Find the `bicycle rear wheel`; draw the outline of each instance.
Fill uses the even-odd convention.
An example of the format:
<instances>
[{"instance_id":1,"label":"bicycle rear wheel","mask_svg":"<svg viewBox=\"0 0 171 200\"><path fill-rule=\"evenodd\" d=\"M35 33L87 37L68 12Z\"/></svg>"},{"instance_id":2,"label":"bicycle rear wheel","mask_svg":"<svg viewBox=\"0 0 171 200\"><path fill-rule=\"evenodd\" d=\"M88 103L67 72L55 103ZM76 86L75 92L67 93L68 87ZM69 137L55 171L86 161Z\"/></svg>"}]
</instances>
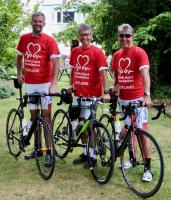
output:
<instances>
[{"instance_id":1,"label":"bicycle rear wheel","mask_svg":"<svg viewBox=\"0 0 171 200\"><path fill-rule=\"evenodd\" d=\"M66 157L69 152L71 147L70 147L72 135L71 136L72 130L70 119L66 111L62 109L60 109L55 112L52 120L53 128L53 134L55 146L56 151L56 155L60 158L62 158Z\"/></svg>"},{"instance_id":2,"label":"bicycle rear wheel","mask_svg":"<svg viewBox=\"0 0 171 200\"><path fill-rule=\"evenodd\" d=\"M51 130L47 122L43 120L41 120L37 125L35 129L35 150L36 164L40 175L43 179L48 180L52 175L54 171L55 163L55 149L52 134Z\"/></svg>"},{"instance_id":3,"label":"bicycle rear wheel","mask_svg":"<svg viewBox=\"0 0 171 200\"><path fill-rule=\"evenodd\" d=\"M21 132L22 128L22 124L21 120L22 120L18 113L16 109L11 109L8 115L6 123L6 136L7 144L9 151L12 156L17 157L19 156L21 152L20 147L21 142L20 137Z\"/></svg>"},{"instance_id":4,"label":"bicycle rear wheel","mask_svg":"<svg viewBox=\"0 0 171 200\"><path fill-rule=\"evenodd\" d=\"M162 184L164 175L164 163L162 153L158 144L154 138L154 137L145 131L138 128L131 142L131 135L127 136L122 147L121 152L121 163L122 173L125 181L129 188L135 193L139 196L146 198L153 196L160 188ZM147 182L142 179L142 175L143 175L145 169L147 169L147 165L152 174L152 181ZM132 154L134 155L132 159L130 159L130 149L131 149L130 145L133 146L134 153ZM123 165L128 161L130 161L131 165L130 167L126 169L127 168ZM149 155L150 159L145 158L145 154ZM148 144L147 146L147 142L148 140Z\"/></svg>"},{"instance_id":5,"label":"bicycle rear wheel","mask_svg":"<svg viewBox=\"0 0 171 200\"><path fill-rule=\"evenodd\" d=\"M105 126L102 123L95 121L91 124L91 129L90 133L88 137L87 143L87 147L88 157L89 157L88 162L90 167L91 173L92 171L93 176L98 183L103 184L107 183L111 178L113 173L114 167L114 147L111 136L110 136L109 132ZM91 154L92 150L93 151L95 156L96 162L94 163L90 162L92 161Z\"/></svg>"}]
</instances>

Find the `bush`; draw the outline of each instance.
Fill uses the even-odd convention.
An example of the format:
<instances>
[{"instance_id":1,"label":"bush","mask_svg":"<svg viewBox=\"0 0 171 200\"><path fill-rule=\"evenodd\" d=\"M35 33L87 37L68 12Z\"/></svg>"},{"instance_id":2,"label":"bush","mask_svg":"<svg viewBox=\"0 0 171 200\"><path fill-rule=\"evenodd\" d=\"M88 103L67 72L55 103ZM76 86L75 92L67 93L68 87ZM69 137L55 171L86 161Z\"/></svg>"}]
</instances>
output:
<instances>
[{"instance_id":1,"label":"bush","mask_svg":"<svg viewBox=\"0 0 171 200\"><path fill-rule=\"evenodd\" d=\"M13 95L15 95L14 89L6 82L8 81L4 81L0 80L0 99L8 98Z\"/></svg>"}]
</instances>

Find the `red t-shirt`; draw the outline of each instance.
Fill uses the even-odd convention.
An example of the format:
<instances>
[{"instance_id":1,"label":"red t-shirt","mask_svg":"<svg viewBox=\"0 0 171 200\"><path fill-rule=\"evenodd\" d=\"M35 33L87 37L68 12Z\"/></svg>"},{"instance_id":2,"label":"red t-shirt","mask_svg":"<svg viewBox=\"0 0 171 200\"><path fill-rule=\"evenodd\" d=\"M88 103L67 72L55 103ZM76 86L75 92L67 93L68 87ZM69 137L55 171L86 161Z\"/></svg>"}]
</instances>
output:
<instances>
[{"instance_id":1,"label":"red t-shirt","mask_svg":"<svg viewBox=\"0 0 171 200\"><path fill-rule=\"evenodd\" d=\"M74 86L76 89L75 96L83 95L85 97L93 96L100 97L102 94L102 81L99 69L100 70L101 67L106 67L107 69L107 64L105 56L102 50L97 47L93 45L92 44L89 48L85 49L82 48L82 46L74 48L71 53L70 62L71 67L73 67L73 82Z\"/></svg>"},{"instance_id":2,"label":"red t-shirt","mask_svg":"<svg viewBox=\"0 0 171 200\"><path fill-rule=\"evenodd\" d=\"M119 97L124 100L130 100L134 99L141 98L144 96L144 85L142 77L140 70L143 67L149 67L149 61L148 57L146 53L143 49L139 47L134 45L130 49L126 50L121 49L114 53L112 60L112 67L115 73L115 77L117 82L118 82L119 90L120 90Z\"/></svg>"},{"instance_id":3,"label":"red t-shirt","mask_svg":"<svg viewBox=\"0 0 171 200\"><path fill-rule=\"evenodd\" d=\"M60 52L59 51L58 47L54 39L48 35L41 33L39 37L33 36L32 33L28 33L21 36L20 40L17 47L17 51L19 55L24 55L24 67L25 83L36 84L51 82L52 76L52 65L50 59L54 57L59 57Z\"/></svg>"}]
</instances>

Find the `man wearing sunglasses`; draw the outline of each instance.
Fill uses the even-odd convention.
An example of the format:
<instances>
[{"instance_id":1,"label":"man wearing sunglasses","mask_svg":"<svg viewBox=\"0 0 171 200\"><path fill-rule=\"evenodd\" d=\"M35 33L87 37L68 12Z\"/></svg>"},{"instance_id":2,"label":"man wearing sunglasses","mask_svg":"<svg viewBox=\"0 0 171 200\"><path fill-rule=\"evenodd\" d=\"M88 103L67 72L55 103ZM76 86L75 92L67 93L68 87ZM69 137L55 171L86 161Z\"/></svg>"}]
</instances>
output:
<instances>
[{"instance_id":1,"label":"man wearing sunglasses","mask_svg":"<svg viewBox=\"0 0 171 200\"><path fill-rule=\"evenodd\" d=\"M147 129L148 108L153 105L150 96L150 81L149 66L150 66L148 57L146 52L141 48L133 44L134 37L133 28L128 24L123 24L118 27L118 40L121 48L114 53L112 60L112 69L114 70L115 74L113 89L114 90L116 85L118 85L119 91L119 102L120 106L127 105L130 101L134 101L143 100L145 107L140 108L138 120L138 127L140 128ZM143 177L142 175L142 180L148 182L152 181L152 174L150 170L151 154L149 151L145 156L146 162ZM130 120L127 116L127 119L123 121L125 126L118 137L121 139L124 137L128 129L127 128L130 124ZM146 149L148 149L150 144L148 140L144 138L146 145L144 147L143 151L147 153ZM133 166L129 160L123 165L127 169ZM130 161L131 157L132 152L130 152Z\"/></svg>"}]
</instances>

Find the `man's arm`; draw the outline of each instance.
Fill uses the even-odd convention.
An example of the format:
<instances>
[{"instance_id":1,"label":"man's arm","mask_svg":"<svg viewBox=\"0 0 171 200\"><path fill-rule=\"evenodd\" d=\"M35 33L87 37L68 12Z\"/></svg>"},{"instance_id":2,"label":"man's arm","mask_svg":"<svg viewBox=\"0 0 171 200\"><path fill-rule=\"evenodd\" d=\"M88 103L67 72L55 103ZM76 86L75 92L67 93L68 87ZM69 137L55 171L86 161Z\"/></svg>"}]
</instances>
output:
<instances>
[{"instance_id":1,"label":"man's arm","mask_svg":"<svg viewBox=\"0 0 171 200\"><path fill-rule=\"evenodd\" d=\"M52 79L51 84L49 90L50 93L56 93L57 91L57 84L59 69L59 58L53 58L51 59L52 65Z\"/></svg>"},{"instance_id":2,"label":"man's arm","mask_svg":"<svg viewBox=\"0 0 171 200\"><path fill-rule=\"evenodd\" d=\"M74 82L73 79L74 81L73 74L74 76L73 70L73 66L71 66L70 71L70 77L68 89L69 92L72 92L74 87Z\"/></svg>"},{"instance_id":3,"label":"man's arm","mask_svg":"<svg viewBox=\"0 0 171 200\"><path fill-rule=\"evenodd\" d=\"M112 91L115 92L113 91L118 92L118 86L117 88L118 83L116 77L114 77L112 81Z\"/></svg>"},{"instance_id":4,"label":"man's arm","mask_svg":"<svg viewBox=\"0 0 171 200\"><path fill-rule=\"evenodd\" d=\"M71 66L70 75L70 80L69 85L72 86L73 86L73 66Z\"/></svg>"},{"instance_id":5,"label":"man's arm","mask_svg":"<svg viewBox=\"0 0 171 200\"><path fill-rule=\"evenodd\" d=\"M17 67L17 74L18 82L22 84L23 82L22 65L23 67L23 56L21 55L17 55L17 59L16 63Z\"/></svg>"},{"instance_id":6,"label":"man's arm","mask_svg":"<svg viewBox=\"0 0 171 200\"><path fill-rule=\"evenodd\" d=\"M101 70L100 73L101 73L103 88L104 93L103 97L103 101L107 103L108 102L110 101L109 88L107 74L107 70Z\"/></svg>"},{"instance_id":7,"label":"man's arm","mask_svg":"<svg viewBox=\"0 0 171 200\"><path fill-rule=\"evenodd\" d=\"M149 69L147 68L143 68L140 70L142 75L144 86L144 93L148 93L147 94L149 93L149 95L144 95L144 102L148 108L149 107L152 106L152 103L150 95L150 76Z\"/></svg>"}]
</instances>

